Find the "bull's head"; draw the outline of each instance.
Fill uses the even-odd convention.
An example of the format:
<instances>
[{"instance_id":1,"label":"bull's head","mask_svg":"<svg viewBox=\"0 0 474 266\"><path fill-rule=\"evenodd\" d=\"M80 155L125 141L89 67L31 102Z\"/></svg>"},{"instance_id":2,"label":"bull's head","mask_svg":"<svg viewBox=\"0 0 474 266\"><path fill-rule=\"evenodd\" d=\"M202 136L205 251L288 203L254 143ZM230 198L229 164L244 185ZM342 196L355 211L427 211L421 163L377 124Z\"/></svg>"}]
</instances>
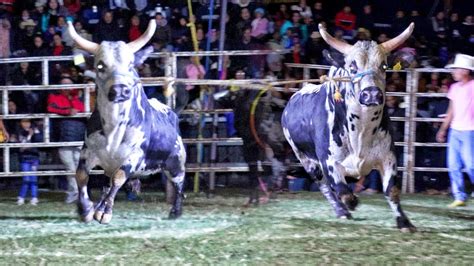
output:
<instances>
[{"instance_id":1,"label":"bull's head","mask_svg":"<svg viewBox=\"0 0 474 266\"><path fill-rule=\"evenodd\" d=\"M414 28L414 23L412 22L406 30L396 37L383 43L379 44L373 41L360 41L352 45L348 44L337 39L328 34L324 28L320 23L319 30L321 35L326 42L332 47L345 55L345 68L350 75L353 85L353 91L346 93L347 97L353 97L355 101L364 106L380 106L384 104L384 95L386 84L385 80L386 76L385 74L387 67L386 63L388 54L397 47L408 39Z\"/></svg>"},{"instance_id":2,"label":"bull's head","mask_svg":"<svg viewBox=\"0 0 474 266\"><path fill-rule=\"evenodd\" d=\"M95 56L94 63L97 73L96 83L99 89L97 97L106 99L110 102L115 103L120 103L126 101L140 93L138 90L142 86L136 86L140 80L138 75L134 68L136 61L143 61L137 58L135 53L139 50L150 40L154 33L156 28L156 24L155 20L151 20L146 31L136 40L129 43L125 43L121 41L117 42L111 42L105 41L99 44L86 40L77 34L71 22L68 22L68 29L71 36L75 42L79 47ZM139 53L143 56L147 56L147 54Z\"/></svg>"}]
</instances>

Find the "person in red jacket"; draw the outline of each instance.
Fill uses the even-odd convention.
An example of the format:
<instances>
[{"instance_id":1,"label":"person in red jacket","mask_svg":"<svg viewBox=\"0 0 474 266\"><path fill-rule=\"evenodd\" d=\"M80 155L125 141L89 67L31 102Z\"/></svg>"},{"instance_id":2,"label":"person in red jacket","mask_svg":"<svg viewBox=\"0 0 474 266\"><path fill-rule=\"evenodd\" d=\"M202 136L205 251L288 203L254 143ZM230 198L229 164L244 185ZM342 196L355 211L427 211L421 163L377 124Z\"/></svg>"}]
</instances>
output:
<instances>
[{"instance_id":1,"label":"person in red jacket","mask_svg":"<svg viewBox=\"0 0 474 266\"><path fill-rule=\"evenodd\" d=\"M357 16L352 13L351 12L351 8L348 6L344 6L343 10L342 10L336 14L335 19L335 24L338 28L343 30L344 31L344 35L352 38L353 36L353 32L355 28L356 24L356 17Z\"/></svg>"},{"instance_id":2,"label":"person in red jacket","mask_svg":"<svg viewBox=\"0 0 474 266\"><path fill-rule=\"evenodd\" d=\"M79 94L79 90L61 90L56 93L52 93L48 96L47 105L48 112L66 116L73 116L80 112L84 112L84 104ZM84 119L78 118L66 118L62 119L58 119L59 124L56 130L58 130L58 141L63 142L80 141L84 140L86 125ZM79 163L80 151L80 147L63 147L58 149L59 156L62 162L66 167L68 171L75 172ZM67 177L68 184L66 202L67 203L71 203L77 200L78 194L78 190L74 174ZM62 77L60 84L73 84L73 81L68 77Z\"/></svg>"},{"instance_id":3,"label":"person in red jacket","mask_svg":"<svg viewBox=\"0 0 474 266\"><path fill-rule=\"evenodd\" d=\"M128 33L128 37L129 41L133 41L137 39L142 35L142 31L140 29L140 19L137 15L133 15L135 16L132 16L131 21L130 19L131 25Z\"/></svg>"}]
</instances>

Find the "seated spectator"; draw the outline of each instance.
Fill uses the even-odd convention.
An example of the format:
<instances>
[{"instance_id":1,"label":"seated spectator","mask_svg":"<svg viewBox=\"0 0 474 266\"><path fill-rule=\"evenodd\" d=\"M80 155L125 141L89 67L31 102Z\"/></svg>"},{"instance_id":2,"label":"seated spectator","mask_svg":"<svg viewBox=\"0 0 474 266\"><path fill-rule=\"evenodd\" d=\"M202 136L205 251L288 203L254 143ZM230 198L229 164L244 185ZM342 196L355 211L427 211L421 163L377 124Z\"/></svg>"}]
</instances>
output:
<instances>
[{"instance_id":1,"label":"seated spectator","mask_svg":"<svg viewBox=\"0 0 474 266\"><path fill-rule=\"evenodd\" d=\"M120 33L118 25L114 20L114 16L112 11L105 11L100 22L97 26L95 33L93 36L93 41L97 43L101 43L103 41L118 41L122 38L120 38Z\"/></svg>"},{"instance_id":2,"label":"seated spectator","mask_svg":"<svg viewBox=\"0 0 474 266\"><path fill-rule=\"evenodd\" d=\"M11 99L17 103L18 103L18 113L36 113L40 104L40 92L36 91L26 90L16 91L11 92ZM35 70L31 68L28 62L23 62L19 64L19 65L10 76L11 84L14 85L39 85L41 82L41 77L40 73Z\"/></svg>"},{"instance_id":3,"label":"seated spectator","mask_svg":"<svg viewBox=\"0 0 474 266\"><path fill-rule=\"evenodd\" d=\"M6 17L2 18L0 16L0 58L8 58L10 55L10 38L11 26L10 21Z\"/></svg>"},{"instance_id":4,"label":"seated spectator","mask_svg":"<svg viewBox=\"0 0 474 266\"><path fill-rule=\"evenodd\" d=\"M29 20L21 22L18 30L15 35L15 41L13 45L15 47L15 51L22 50L29 52L33 49L33 41L35 34L36 23L31 19L29 19Z\"/></svg>"},{"instance_id":5,"label":"seated spectator","mask_svg":"<svg viewBox=\"0 0 474 266\"><path fill-rule=\"evenodd\" d=\"M303 63L307 63L305 55L300 43L299 42L295 42L291 53L286 54L286 58L285 62L292 63L300 64Z\"/></svg>"},{"instance_id":6,"label":"seated spectator","mask_svg":"<svg viewBox=\"0 0 474 266\"><path fill-rule=\"evenodd\" d=\"M66 116L73 116L80 112L84 112L84 104L77 90L73 90L67 89L52 93L48 96L47 105L48 112ZM74 141L83 141L85 133L86 125L83 119L66 118L58 120L57 130L58 135L57 138L59 142ZM68 171L75 172L79 163L80 149L79 147L63 147L58 149L59 156L62 162L66 167ZM68 185L67 192L66 203L72 203L76 201L78 196L78 190L74 174L70 176L67 176ZM59 83L64 84L73 84L72 80L68 77L64 76Z\"/></svg>"},{"instance_id":7,"label":"seated spectator","mask_svg":"<svg viewBox=\"0 0 474 266\"><path fill-rule=\"evenodd\" d=\"M57 33L53 36L52 51L52 55L55 56L68 55L72 55L72 49L68 46L66 46L62 39L61 35Z\"/></svg>"},{"instance_id":8,"label":"seated spectator","mask_svg":"<svg viewBox=\"0 0 474 266\"><path fill-rule=\"evenodd\" d=\"M316 24L317 25L322 22L328 21L327 18L327 14L325 10L323 10L323 5L321 1L316 1L313 6L312 12L313 16L313 19Z\"/></svg>"},{"instance_id":9,"label":"seated spectator","mask_svg":"<svg viewBox=\"0 0 474 266\"><path fill-rule=\"evenodd\" d=\"M287 7L285 4L281 4L278 11L277 11L273 17L273 21L275 22L275 26L276 28L280 28L283 24L285 21L290 19L290 15L288 11Z\"/></svg>"},{"instance_id":10,"label":"seated spectator","mask_svg":"<svg viewBox=\"0 0 474 266\"><path fill-rule=\"evenodd\" d=\"M7 142L9 140L10 136L4 124L2 119L0 119L0 143L5 142Z\"/></svg>"},{"instance_id":11,"label":"seated spectator","mask_svg":"<svg viewBox=\"0 0 474 266\"><path fill-rule=\"evenodd\" d=\"M344 37L348 39L352 39L353 37L353 32L355 28L356 24L356 15L352 14L350 6L346 5L341 11L336 14L335 19L335 24L337 28L341 29L344 33Z\"/></svg>"},{"instance_id":12,"label":"seated spectator","mask_svg":"<svg viewBox=\"0 0 474 266\"><path fill-rule=\"evenodd\" d=\"M299 12L302 17L311 17L313 16L311 8L307 5L307 1L305 0L300 0L298 5L292 5L290 9L293 11L295 11Z\"/></svg>"},{"instance_id":13,"label":"seated spectator","mask_svg":"<svg viewBox=\"0 0 474 266\"><path fill-rule=\"evenodd\" d=\"M59 16L57 21L56 32L60 33L61 35L62 40L66 46L71 47L73 47L74 43L74 42L68 31L68 26L66 22L65 17L61 16Z\"/></svg>"},{"instance_id":14,"label":"seated spectator","mask_svg":"<svg viewBox=\"0 0 474 266\"><path fill-rule=\"evenodd\" d=\"M69 15L68 11L65 7L60 5L57 0L48 0L46 7L46 11L42 14L41 20L41 24L40 24L42 32L46 32L50 26L57 26L57 21L59 16L67 17Z\"/></svg>"},{"instance_id":15,"label":"seated spectator","mask_svg":"<svg viewBox=\"0 0 474 266\"><path fill-rule=\"evenodd\" d=\"M357 17L357 23L356 23L358 28L363 28L368 30L369 32L373 32L374 28L374 17L372 13L372 6L368 4L366 5L364 5L362 13L358 16Z\"/></svg>"},{"instance_id":16,"label":"seated spectator","mask_svg":"<svg viewBox=\"0 0 474 266\"><path fill-rule=\"evenodd\" d=\"M33 20L38 23L40 23L42 19L43 15L45 12L45 3L44 3L40 1L36 1L35 4L35 8L31 13L30 15Z\"/></svg>"},{"instance_id":17,"label":"seated spectator","mask_svg":"<svg viewBox=\"0 0 474 266\"><path fill-rule=\"evenodd\" d=\"M6 132L10 132L12 133L9 137L9 142L17 142L17 138L16 133L18 129L18 120L8 119L3 122ZM18 114L17 105L14 101L10 99L8 102L8 114Z\"/></svg>"},{"instance_id":18,"label":"seated spectator","mask_svg":"<svg viewBox=\"0 0 474 266\"><path fill-rule=\"evenodd\" d=\"M128 41L130 42L135 40L139 38L142 34L142 32L140 26L140 18L136 15L135 15L131 17L130 22L130 27L128 31Z\"/></svg>"},{"instance_id":19,"label":"seated spectator","mask_svg":"<svg viewBox=\"0 0 474 266\"><path fill-rule=\"evenodd\" d=\"M50 47L49 47L45 44L42 36L40 35L36 35L34 38L33 44L34 44L33 48L29 55L35 57L44 56L48 56L51 54ZM40 64L37 65L40 66Z\"/></svg>"},{"instance_id":20,"label":"seated spectator","mask_svg":"<svg viewBox=\"0 0 474 266\"><path fill-rule=\"evenodd\" d=\"M95 27L100 21L100 15L98 11L98 7L95 5L94 4L91 8L87 8L83 10L82 15L83 20L86 27L86 28L90 29Z\"/></svg>"},{"instance_id":21,"label":"seated spectator","mask_svg":"<svg viewBox=\"0 0 474 266\"><path fill-rule=\"evenodd\" d=\"M248 8L242 8L240 12L240 17L238 22L236 23L236 27L237 31L233 37L234 40L239 40L243 36L245 29L250 28L252 28L252 19L251 14Z\"/></svg>"},{"instance_id":22,"label":"seated spectator","mask_svg":"<svg viewBox=\"0 0 474 266\"><path fill-rule=\"evenodd\" d=\"M327 48L327 47L326 43L322 40L321 34L317 31L313 31L311 34L310 39L306 44L305 50L307 58L310 64L322 64L322 56L323 50Z\"/></svg>"},{"instance_id":23,"label":"seated spectator","mask_svg":"<svg viewBox=\"0 0 474 266\"><path fill-rule=\"evenodd\" d=\"M192 58L188 64L185 67L186 78L191 79L202 79L206 76L206 72L204 68L201 64L196 64L196 61L201 59L197 58ZM197 98L199 97L199 90L193 85L188 85L187 84L186 89L189 93L189 98L188 102L192 102L193 101Z\"/></svg>"},{"instance_id":24,"label":"seated spectator","mask_svg":"<svg viewBox=\"0 0 474 266\"><path fill-rule=\"evenodd\" d=\"M22 119L20 123L19 131L15 134L18 136L18 142L22 143L43 142L43 135L40 129L33 124L29 119ZM23 176L22 180L23 180L19 193L17 201L17 205L23 205L27 194L28 188L30 189L31 196L30 205L37 205L39 201L38 200L38 176ZM19 148L19 155L21 170L22 172L37 171L39 163L39 153L38 148Z\"/></svg>"},{"instance_id":25,"label":"seated spectator","mask_svg":"<svg viewBox=\"0 0 474 266\"><path fill-rule=\"evenodd\" d=\"M285 36L285 34L288 34L287 30L291 28L292 36L293 34L297 35L303 45L305 44L308 38L308 33L307 26L301 23L301 16L299 12L294 11L292 14L291 20L289 20L285 21L285 22L280 29L280 34L281 36Z\"/></svg>"},{"instance_id":26,"label":"seated spectator","mask_svg":"<svg viewBox=\"0 0 474 266\"><path fill-rule=\"evenodd\" d=\"M267 36L268 32L268 20L263 16L265 16L265 12L263 8L257 8L254 12L255 18L251 23L252 30L251 31L251 36L259 40L263 39Z\"/></svg>"},{"instance_id":27,"label":"seated spectator","mask_svg":"<svg viewBox=\"0 0 474 266\"><path fill-rule=\"evenodd\" d=\"M64 7L68 10L68 13L74 15L78 14L81 9L81 5L80 0L64 0L63 3L64 3Z\"/></svg>"},{"instance_id":28,"label":"seated spectator","mask_svg":"<svg viewBox=\"0 0 474 266\"><path fill-rule=\"evenodd\" d=\"M187 25L187 21L185 17L180 17L179 16L177 25L174 26L171 31L172 35L174 50L175 51L183 51L185 50L191 35L190 36L190 31L188 26Z\"/></svg>"},{"instance_id":29,"label":"seated spectator","mask_svg":"<svg viewBox=\"0 0 474 266\"><path fill-rule=\"evenodd\" d=\"M25 22L31 19L37 23L37 21L36 21L30 16L30 12L26 9L25 9L21 11L21 16L20 18L16 20L14 27L17 29L20 28L24 28L19 26L22 24L20 23Z\"/></svg>"},{"instance_id":30,"label":"seated spectator","mask_svg":"<svg viewBox=\"0 0 474 266\"><path fill-rule=\"evenodd\" d=\"M53 44L53 39L55 34L57 34L54 26L49 26L51 27L48 27L47 31L43 33L43 38L46 44L47 43L50 47L52 42Z\"/></svg>"},{"instance_id":31,"label":"seated spectator","mask_svg":"<svg viewBox=\"0 0 474 266\"><path fill-rule=\"evenodd\" d=\"M409 23L405 15L405 12L402 10L398 10L395 15L395 18L392 23L392 35L395 36L396 36L402 32L408 27Z\"/></svg>"},{"instance_id":32,"label":"seated spectator","mask_svg":"<svg viewBox=\"0 0 474 266\"><path fill-rule=\"evenodd\" d=\"M292 28L288 28L284 34L284 35L281 36L281 41L280 39L281 45L284 49L290 49L292 48L294 44L293 39L293 33Z\"/></svg>"},{"instance_id":33,"label":"seated spectator","mask_svg":"<svg viewBox=\"0 0 474 266\"><path fill-rule=\"evenodd\" d=\"M155 17L156 22L157 26L153 39L156 42L162 43L166 45L170 44L171 42L171 28L169 24L168 26L168 21L162 13L157 13Z\"/></svg>"},{"instance_id":34,"label":"seated spectator","mask_svg":"<svg viewBox=\"0 0 474 266\"><path fill-rule=\"evenodd\" d=\"M436 16L431 18L432 26L432 32L433 30L435 36L438 40L436 41L446 40L448 33L448 25L447 21L445 17L445 12L441 11L436 14Z\"/></svg>"}]
</instances>

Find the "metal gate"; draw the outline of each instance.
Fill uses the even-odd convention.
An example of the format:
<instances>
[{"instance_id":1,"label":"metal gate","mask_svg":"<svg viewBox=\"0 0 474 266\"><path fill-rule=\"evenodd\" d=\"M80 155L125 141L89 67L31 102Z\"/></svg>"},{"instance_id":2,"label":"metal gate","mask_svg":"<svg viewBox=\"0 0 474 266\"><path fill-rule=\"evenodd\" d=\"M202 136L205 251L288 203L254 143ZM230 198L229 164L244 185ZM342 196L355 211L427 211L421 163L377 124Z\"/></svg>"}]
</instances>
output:
<instances>
[{"instance_id":1,"label":"metal gate","mask_svg":"<svg viewBox=\"0 0 474 266\"><path fill-rule=\"evenodd\" d=\"M7 177L31 175L46 176L70 175L74 173L63 170L51 170L28 172L10 172L10 155L11 149L23 147L64 147L71 146L78 147L82 146L83 142L51 142L49 128L52 119L60 119L65 117L59 115L46 113L40 114L8 114L8 91L39 90L44 91L62 89L84 89L84 96L85 112L69 117L80 118L90 117L90 85L84 84L60 85L50 85L49 80L49 62L66 61L74 60L74 56L61 56L59 57L35 57L0 59L0 65L25 62L42 62L42 85L32 86L0 86L2 93L2 112L1 119L19 119L26 118L43 120L44 132L44 141L39 143L0 143L0 147L3 151L3 169L0 173L0 177ZM404 163L398 169L403 172L403 179L402 192L414 193L414 172L419 171L447 171L447 168L415 167L414 161L415 155L415 147L446 147L446 144L434 143L421 143L415 141L416 123L421 122L441 122L441 118L424 118L416 117L418 97L445 97L445 94L437 93L418 93L418 82L421 73L438 72L448 72L443 69L412 69L402 71L406 76L406 92L388 93L388 95L403 96L407 104L405 117L396 117L391 120L404 122L405 133L403 142L396 142L395 145L404 147ZM178 58L194 56L242 56L251 55L282 54L289 51L285 50L270 51L266 50L256 50L254 51L223 51L160 53L152 53L150 58L165 58L165 77L147 78L142 79L145 86L149 85L172 86L174 82L179 82L192 85L198 85L203 84L221 86L230 86L231 84L250 85L255 89L266 87L257 83L261 82L263 84L265 80L248 80L238 81L216 80L187 80L178 78ZM199 162L195 164L187 164L186 172L209 172L212 179L216 172L247 172L248 168L245 163L234 164L214 163L205 164ZM214 148L218 145L241 145L243 141L239 138L218 138L214 136L210 138L198 138L184 139L184 143L193 145L211 144ZM198 113L210 115L211 123L216 127L220 114L231 112L231 109L216 109L214 110L185 110L181 114L194 114ZM329 66L298 64L286 64L291 68L303 68L304 79L309 79L310 69L328 69ZM103 171L92 171L92 174L101 174Z\"/></svg>"}]
</instances>

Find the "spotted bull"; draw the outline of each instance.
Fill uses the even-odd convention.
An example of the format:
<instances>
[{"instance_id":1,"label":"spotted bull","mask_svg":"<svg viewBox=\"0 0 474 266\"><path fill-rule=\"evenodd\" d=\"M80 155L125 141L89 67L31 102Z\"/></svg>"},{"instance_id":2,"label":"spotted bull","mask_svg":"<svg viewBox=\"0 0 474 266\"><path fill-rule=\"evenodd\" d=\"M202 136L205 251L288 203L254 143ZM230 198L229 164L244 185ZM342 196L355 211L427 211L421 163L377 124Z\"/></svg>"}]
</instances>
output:
<instances>
[{"instance_id":1,"label":"spotted bull","mask_svg":"<svg viewBox=\"0 0 474 266\"><path fill-rule=\"evenodd\" d=\"M343 54L345 58L344 68L331 67L328 77L333 80L319 85L308 84L292 96L283 113L282 124L284 135L298 158L309 175L316 179L319 172L323 173L319 181L321 190L340 218L351 218L350 210L354 210L359 201L346 184L345 177L349 176L357 178L366 175L374 168L382 174L384 194L395 215L398 228L404 232L414 232L415 228L404 213L400 204L399 191L396 185L397 166L393 143L388 124L390 119L384 110L385 96L385 75L387 54L405 41L411 34L414 27L413 22L405 31L398 36L382 44L378 44L372 41L360 41L353 45L342 42L334 38L320 25L319 30L324 40L331 46Z\"/></svg>"},{"instance_id":2,"label":"spotted bull","mask_svg":"<svg viewBox=\"0 0 474 266\"><path fill-rule=\"evenodd\" d=\"M144 34L136 40L129 43L104 41L100 45L84 39L78 35L70 22L69 27L70 35L78 46L94 55L94 65L97 72L96 84L97 88L97 103L96 108L88 121L85 141L76 175L79 191L78 209L82 220L87 222L95 219L101 223L109 223L112 217L112 211L115 197L117 192L127 179L132 177L151 174L163 169L171 179L174 185L176 196L169 214L169 218L178 218L182 212L184 169L186 155L182 140L179 133L177 115L168 107L155 100L148 100L145 94L139 77L134 67L134 62L143 60L142 56L147 55L137 51L143 47L152 36L156 28L156 22L152 20ZM88 195L87 188L90 170L99 165L110 178L110 186L105 187L100 201L94 206Z\"/></svg>"}]
</instances>

